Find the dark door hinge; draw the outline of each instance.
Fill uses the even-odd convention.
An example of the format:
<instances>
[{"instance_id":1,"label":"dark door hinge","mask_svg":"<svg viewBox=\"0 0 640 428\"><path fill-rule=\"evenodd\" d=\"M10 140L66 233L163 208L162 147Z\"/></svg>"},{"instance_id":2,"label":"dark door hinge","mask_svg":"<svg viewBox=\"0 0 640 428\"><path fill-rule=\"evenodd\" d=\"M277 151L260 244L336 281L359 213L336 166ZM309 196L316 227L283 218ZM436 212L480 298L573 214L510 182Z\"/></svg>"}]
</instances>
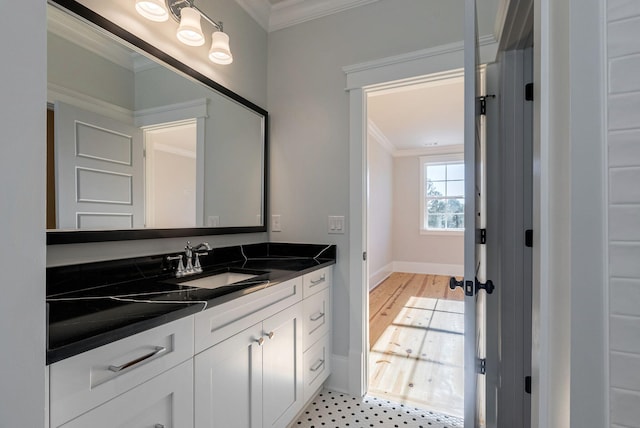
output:
<instances>
[{"instance_id":1,"label":"dark door hinge","mask_svg":"<svg viewBox=\"0 0 640 428\"><path fill-rule=\"evenodd\" d=\"M525 85L525 100L528 101L533 101L534 97L534 88L533 83L529 83Z\"/></svg>"},{"instance_id":2,"label":"dark door hinge","mask_svg":"<svg viewBox=\"0 0 640 428\"><path fill-rule=\"evenodd\" d=\"M533 230L529 229L528 229L526 230L525 231L525 246L530 248L533 247Z\"/></svg>"},{"instance_id":3,"label":"dark door hinge","mask_svg":"<svg viewBox=\"0 0 640 428\"><path fill-rule=\"evenodd\" d=\"M531 376L526 376L525 379L525 392L529 394L531 394L531 386L532 388L531 381L532 380Z\"/></svg>"},{"instance_id":4,"label":"dark door hinge","mask_svg":"<svg viewBox=\"0 0 640 428\"><path fill-rule=\"evenodd\" d=\"M489 98L495 98L495 95L490 94L490 95L481 96L477 99L479 99L480 114L482 115L486 115L486 100Z\"/></svg>"},{"instance_id":5,"label":"dark door hinge","mask_svg":"<svg viewBox=\"0 0 640 428\"><path fill-rule=\"evenodd\" d=\"M479 232L477 238L476 242L480 244L486 244L487 234L487 230L485 229L479 229L478 232Z\"/></svg>"},{"instance_id":6,"label":"dark door hinge","mask_svg":"<svg viewBox=\"0 0 640 428\"><path fill-rule=\"evenodd\" d=\"M477 370L479 374L486 375L486 359L484 358L476 360L478 361L478 366Z\"/></svg>"},{"instance_id":7,"label":"dark door hinge","mask_svg":"<svg viewBox=\"0 0 640 428\"><path fill-rule=\"evenodd\" d=\"M363 257L363 261L366 261L367 259L367 252L365 251L362 256Z\"/></svg>"}]
</instances>

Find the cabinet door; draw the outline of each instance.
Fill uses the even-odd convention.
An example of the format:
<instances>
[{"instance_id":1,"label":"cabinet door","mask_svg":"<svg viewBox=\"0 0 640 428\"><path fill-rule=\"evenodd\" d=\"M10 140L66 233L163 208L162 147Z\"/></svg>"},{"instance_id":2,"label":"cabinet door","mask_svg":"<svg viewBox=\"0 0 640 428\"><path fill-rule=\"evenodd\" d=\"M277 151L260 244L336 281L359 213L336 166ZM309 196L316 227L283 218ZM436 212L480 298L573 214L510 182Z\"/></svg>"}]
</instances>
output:
<instances>
[{"instance_id":1,"label":"cabinet door","mask_svg":"<svg viewBox=\"0 0 640 428\"><path fill-rule=\"evenodd\" d=\"M296 416L303 404L303 374L302 351L302 305L299 303L263 321L263 332L265 339L263 350L263 419L265 428L276 427L283 427Z\"/></svg>"},{"instance_id":2,"label":"cabinet door","mask_svg":"<svg viewBox=\"0 0 640 428\"><path fill-rule=\"evenodd\" d=\"M147 428L151 427L164 428L180 428L193 426L193 360L189 360L150 380L61 426L61 428Z\"/></svg>"},{"instance_id":3,"label":"cabinet door","mask_svg":"<svg viewBox=\"0 0 640 428\"><path fill-rule=\"evenodd\" d=\"M195 390L195 428L262 428L262 346L263 340L261 322L194 356L195 368L194 386Z\"/></svg>"}]
</instances>

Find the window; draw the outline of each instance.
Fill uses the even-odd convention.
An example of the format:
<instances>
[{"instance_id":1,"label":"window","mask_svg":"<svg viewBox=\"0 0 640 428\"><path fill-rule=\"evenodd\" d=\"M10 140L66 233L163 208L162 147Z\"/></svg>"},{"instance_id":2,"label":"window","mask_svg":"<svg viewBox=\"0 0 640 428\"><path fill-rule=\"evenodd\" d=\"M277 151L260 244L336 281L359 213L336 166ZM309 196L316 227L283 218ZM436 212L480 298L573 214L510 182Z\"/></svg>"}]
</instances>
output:
<instances>
[{"instance_id":1,"label":"window","mask_svg":"<svg viewBox=\"0 0 640 428\"><path fill-rule=\"evenodd\" d=\"M444 161L433 157L421 157L422 169L421 178L422 212L421 217L422 221L421 230L426 231L464 231L464 163L460 154L453 157L448 156L449 160Z\"/></svg>"}]
</instances>

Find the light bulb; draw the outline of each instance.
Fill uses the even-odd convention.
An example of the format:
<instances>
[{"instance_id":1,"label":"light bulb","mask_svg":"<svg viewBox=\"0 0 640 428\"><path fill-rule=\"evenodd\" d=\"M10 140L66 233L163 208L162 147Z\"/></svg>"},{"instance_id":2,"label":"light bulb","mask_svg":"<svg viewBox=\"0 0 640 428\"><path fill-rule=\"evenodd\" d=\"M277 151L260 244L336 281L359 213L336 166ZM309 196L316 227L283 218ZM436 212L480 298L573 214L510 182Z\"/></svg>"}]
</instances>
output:
<instances>
[{"instance_id":1,"label":"light bulb","mask_svg":"<svg viewBox=\"0 0 640 428\"><path fill-rule=\"evenodd\" d=\"M139 14L148 19L157 22L163 22L167 20L169 16L168 12L166 8L163 0L136 0L136 9Z\"/></svg>"},{"instance_id":2,"label":"light bulb","mask_svg":"<svg viewBox=\"0 0 640 428\"><path fill-rule=\"evenodd\" d=\"M227 34L221 31L217 31L212 34L212 42L211 47L209 53L209 59L215 63L224 65L229 64L233 62L233 57L230 51L229 42L229 38Z\"/></svg>"},{"instance_id":3,"label":"light bulb","mask_svg":"<svg viewBox=\"0 0 640 428\"><path fill-rule=\"evenodd\" d=\"M200 21L201 17L198 11L190 7L185 7L181 9L181 15L180 24L176 34L178 39L183 43L190 46L200 46L204 44L204 36L201 29Z\"/></svg>"}]
</instances>

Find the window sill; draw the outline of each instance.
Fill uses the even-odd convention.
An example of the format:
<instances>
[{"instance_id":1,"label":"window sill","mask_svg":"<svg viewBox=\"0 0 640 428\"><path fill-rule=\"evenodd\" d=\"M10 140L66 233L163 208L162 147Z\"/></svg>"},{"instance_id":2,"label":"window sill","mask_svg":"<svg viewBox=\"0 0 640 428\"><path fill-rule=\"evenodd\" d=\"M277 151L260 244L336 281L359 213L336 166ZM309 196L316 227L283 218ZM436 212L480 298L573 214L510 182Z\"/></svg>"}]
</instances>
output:
<instances>
[{"instance_id":1,"label":"window sill","mask_svg":"<svg viewBox=\"0 0 640 428\"><path fill-rule=\"evenodd\" d=\"M460 237L464 236L464 231L454 230L429 230L421 229L420 231L420 235L435 236L450 236L448 237L460 236Z\"/></svg>"}]
</instances>

